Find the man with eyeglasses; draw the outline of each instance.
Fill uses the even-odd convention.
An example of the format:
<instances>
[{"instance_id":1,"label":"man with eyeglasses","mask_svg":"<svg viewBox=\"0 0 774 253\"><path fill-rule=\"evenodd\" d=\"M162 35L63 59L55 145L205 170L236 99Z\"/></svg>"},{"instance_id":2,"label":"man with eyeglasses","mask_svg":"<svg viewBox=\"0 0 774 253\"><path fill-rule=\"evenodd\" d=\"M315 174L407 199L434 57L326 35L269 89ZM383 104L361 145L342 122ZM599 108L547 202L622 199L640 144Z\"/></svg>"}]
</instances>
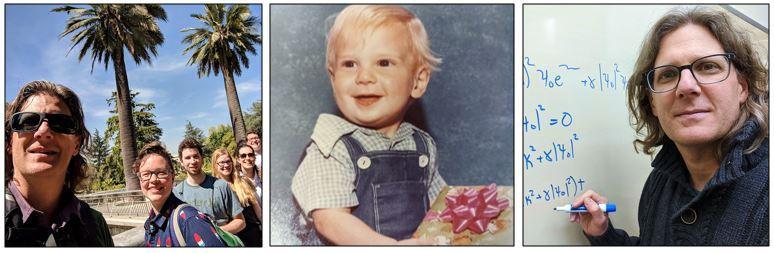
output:
<instances>
[{"instance_id":1,"label":"man with eyeglasses","mask_svg":"<svg viewBox=\"0 0 774 253\"><path fill-rule=\"evenodd\" d=\"M248 145L254 150L255 158L255 164L258 168L259 171L262 170L262 144L260 135L255 131L251 131L246 134L247 140L247 145Z\"/></svg>"},{"instance_id":2,"label":"man with eyeglasses","mask_svg":"<svg viewBox=\"0 0 774 253\"><path fill-rule=\"evenodd\" d=\"M87 164L81 152L88 143L89 133L84 124L84 116L79 99L75 93L67 87L46 81L34 81L24 85L6 111L5 126L5 246L14 247L64 246L75 247L99 247L114 246L106 222L101 213L93 209L74 195L78 190L86 176Z\"/></svg>"},{"instance_id":3,"label":"man with eyeglasses","mask_svg":"<svg viewBox=\"0 0 774 253\"><path fill-rule=\"evenodd\" d=\"M629 106L637 133L643 138L633 141L649 156L658 151L652 162L653 170L645 183L639 203L639 236L629 236L626 231L614 228L607 215L597 205L607 203L606 197L592 191L585 192L572 203L574 207L585 206L589 213L571 213L570 220L579 224L592 245L769 245L768 86L767 70L755 51L749 38L731 23L726 13L699 7L673 10L656 22L644 43L627 88Z\"/></svg>"},{"instance_id":4,"label":"man with eyeglasses","mask_svg":"<svg viewBox=\"0 0 774 253\"><path fill-rule=\"evenodd\" d=\"M187 203L192 205L202 212L208 215L225 231L235 234L245 228L245 221L242 213L243 209L236 195L229 187L226 181L213 177L204 173L202 169L203 164L202 147L200 143L194 139L190 138L186 138L180 144L178 148L179 157L181 164L187 175L186 179L176 185L174 189L174 194L179 198Z\"/></svg>"}]
</instances>

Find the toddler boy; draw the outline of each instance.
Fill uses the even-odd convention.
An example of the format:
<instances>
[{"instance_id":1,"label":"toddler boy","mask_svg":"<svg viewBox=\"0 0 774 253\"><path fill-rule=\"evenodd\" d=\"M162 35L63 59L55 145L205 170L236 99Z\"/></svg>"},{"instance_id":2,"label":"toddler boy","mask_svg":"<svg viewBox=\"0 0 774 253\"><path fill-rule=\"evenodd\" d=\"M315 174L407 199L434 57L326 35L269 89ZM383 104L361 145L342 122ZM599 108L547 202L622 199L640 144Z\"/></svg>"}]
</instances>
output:
<instances>
[{"instance_id":1,"label":"toddler boy","mask_svg":"<svg viewBox=\"0 0 774 253\"><path fill-rule=\"evenodd\" d=\"M383 6L370 6L352 5L341 11L328 34L327 53L327 67L336 103L344 118L324 113L319 116L304 157L292 181L291 189L306 218L312 221L318 234L333 244L422 244L433 243L428 239L419 240L410 238L439 192L446 184L438 172L436 145L430 134L403 120L410 105L424 94L432 72L441 60L432 55L427 34L421 21L405 8L393 5Z\"/></svg>"}]
</instances>

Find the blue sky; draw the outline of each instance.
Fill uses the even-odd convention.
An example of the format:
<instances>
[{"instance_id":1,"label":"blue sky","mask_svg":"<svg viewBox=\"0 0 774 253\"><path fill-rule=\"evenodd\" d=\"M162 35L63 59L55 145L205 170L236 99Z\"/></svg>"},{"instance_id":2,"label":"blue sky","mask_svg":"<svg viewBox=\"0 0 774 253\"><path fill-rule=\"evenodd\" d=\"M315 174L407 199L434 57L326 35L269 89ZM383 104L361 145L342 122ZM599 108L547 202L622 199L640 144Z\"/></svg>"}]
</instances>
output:
<instances>
[{"instance_id":1,"label":"blue sky","mask_svg":"<svg viewBox=\"0 0 774 253\"><path fill-rule=\"evenodd\" d=\"M86 55L82 61L78 61L77 56L80 45L67 55L70 45L70 36L60 39L59 35L64 28L68 17L67 13L53 13L49 11L60 5L5 5L5 102L11 102L22 85L30 81L43 79L68 86L78 94L83 105L87 126L92 134L95 128L103 134L111 108L105 101L115 89L115 80L111 62L106 71L103 63L96 63L92 74L90 55ZM190 27L204 27L202 23L190 17L191 13L204 13L203 5L162 5L167 13L167 22L158 22L166 41L158 48L158 55L152 59L153 66L146 63L138 65L127 56L126 63L130 89L141 93L135 99L142 103L155 102L156 119L163 131L161 140L176 155L177 146L182 139L187 121L204 131L206 135L209 128L221 124L230 124L229 113L225 98L224 84L222 75L198 78L195 66L186 65L189 55L183 55L182 39L186 35L179 30ZM247 111L252 103L261 99L261 46L257 45L257 54L249 57L250 69L243 69L242 76L236 76L235 80L242 110ZM252 15L261 19L261 5L250 5Z\"/></svg>"}]
</instances>

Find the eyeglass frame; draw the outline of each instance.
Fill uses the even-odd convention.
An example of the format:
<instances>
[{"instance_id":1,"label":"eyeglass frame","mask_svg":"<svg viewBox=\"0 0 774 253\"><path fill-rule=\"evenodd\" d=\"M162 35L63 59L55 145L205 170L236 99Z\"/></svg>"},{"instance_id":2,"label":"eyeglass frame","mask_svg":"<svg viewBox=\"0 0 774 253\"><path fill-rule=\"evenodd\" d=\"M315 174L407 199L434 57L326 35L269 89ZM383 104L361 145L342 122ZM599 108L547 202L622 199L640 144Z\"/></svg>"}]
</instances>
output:
<instances>
[{"instance_id":1,"label":"eyeglass frame","mask_svg":"<svg viewBox=\"0 0 774 253\"><path fill-rule=\"evenodd\" d=\"M219 166L224 166L226 164L232 164L233 166L234 162L231 159L227 160L225 163L219 162L214 163L217 164Z\"/></svg>"},{"instance_id":2,"label":"eyeglass frame","mask_svg":"<svg viewBox=\"0 0 774 253\"><path fill-rule=\"evenodd\" d=\"M24 112L17 112L12 115L10 121L11 130L15 132L26 132L26 133L38 131L44 120L45 121L49 122L49 127L52 131L60 134L77 135L80 130L78 123L72 115L68 115L59 113L50 113L34 112L26 111ZM35 128L30 130L16 129L16 125L20 126L19 117L23 114L37 114L40 118ZM58 130L64 130L53 125L49 117L54 116L64 118L68 118L72 121L73 125L72 132L61 132Z\"/></svg>"},{"instance_id":3,"label":"eyeglass frame","mask_svg":"<svg viewBox=\"0 0 774 253\"><path fill-rule=\"evenodd\" d=\"M240 159L244 159L248 157L256 158L254 157L256 157L255 153L246 153L242 154L238 154L238 158Z\"/></svg>"},{"instance_id":4,"label":"eyeglass frame","mask_svg":"<svg viewBox=\"0 0 774 253\"><path fill-rule=\"evenodd\" d=\"M653 93L664 93L669 92L676 89L682 77L682 70L687 69L690 71L691 75L697 83L702 85L719 83L727 80L730 75L731 69L733 65L733 61L732 61L735 57L735 53L721 53L719 54L708 55L697 59L687 65L677 66L669 64L665 65L658 66L651 69L646 72L645 77L649 90ZM693 65L697 62L704 59L717 56L726 56L724 57L727 61L728 65L728 69L724 78L718 81L705 83L699 81L695 74L693 70ZM665 67L674 67L678 69L678 77L677 81L674 86L670 89L662 91L655 91L650 77L651 73L655 73L656 69Z\"/></svg>"},{"instance_id":5,"label":"eyeglass frame","mask_svg":"<svg viewBox=\"0 0 774 253\"><path fill-rule=\"evenodd\" d=\"M149 174L148 178L143 180L142 173L140 172L137 173L138 178L142 181L151 181L154 175L156 176L157 180L168 180L170 175L175 174L171 172L173 172L174 171L169 169L165 171L152 172L148 172ZM160 173L167 173L167 176L163 178L161 178L158 174Z\"/></svg>"}]
</instances>

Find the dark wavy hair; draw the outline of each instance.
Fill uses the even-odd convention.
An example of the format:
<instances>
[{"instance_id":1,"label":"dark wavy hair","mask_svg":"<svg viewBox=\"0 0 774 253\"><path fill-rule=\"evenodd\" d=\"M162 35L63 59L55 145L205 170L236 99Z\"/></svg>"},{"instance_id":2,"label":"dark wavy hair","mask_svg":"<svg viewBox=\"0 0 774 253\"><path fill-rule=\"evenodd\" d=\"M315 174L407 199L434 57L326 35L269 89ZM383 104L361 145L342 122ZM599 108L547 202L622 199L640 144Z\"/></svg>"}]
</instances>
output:
<instances>
[{"instance_id":1,"label":"dark wavy hair","mask_svg":"<svg viewBox=\"0 0 774 253\"><path fill-rule=\"evenodd\" d=\"M741 112L735 123L727 134L721 138L720 144L715 154L718 159L722 159L729 149L734 136L740 131L746 121L753 120L760 127L751 146L746 148L744 152L749 153L755 151L768 136L768 80L767 69L753 49L751 40L745 32L738 28L734 27L725 13L708 9L704 7L697 7L688 9L677 8L670 11L654 25L644 40L627 88L630 119L636 131L641 138L634 141L635 149L639 146L645 154L653 155L655 147L660 146L671 141L660 126L658 119L653 114L651 106L652 94L648 87L646 73L654 67L661 40L670 33L688 24L694 24L708 28L722 46L725 52L735 53L732 63L740 82L747 81L748 85L748 98L741 106Z\"/></svg>"},{"instance_id":2,"label":"dark wavy hair","mask_svg":"<svg viewBox=\"0 0 774 253\"><path fill-rule=\"evenodd\" d=\"M87 173L88 167L86 160L82 153L88 145L90 134L85 126L84 115L80 101L77 95L70 89L62 85L53 83L48 81L38 80L27 83L23 86L15 98L6 108L5 121L5 180L6 186L13 177L14 171L11 150L11 138L12 134L11 125L11 118L14 113L20 112L23 107L31 97L38 95L47 95L55 97L64 103L68 108L71 113L71 117L75 120L78 129L75 135L79 137L79 153L71 157L67 168L67 172L65 178L64 187L73 192L80 192L81 183L88 177Z\"/></svg>"},{"instance_id":3,"label":"dark wavy hair","mask_svg":"<svg viewBox=\"0 0 774 253\"><path fill-rule=\"evenodd\" d=\"M183 149L189 148L194 149L196 149L199 153L199 155L203 161L204 155L202 146L196 139L190 138L184 138L186 139L182 140L178 147L179 158L182 162L183 157L182 156Z\"/></svg>"},{"instance_id":4,"label":"dark wavy hair","mask_svg":"<svg viewBox=\"0 0 774 253\"><path fill-rule=\"evenodd\" d=\"M152 141L144 146L140 151L135 161L132 166L134 173L138 173L140 165L146 160L149 155L153 154L161 156L167 163L167 169L172 172L173 176L175 173L175 169L174 171L171 155L160 141Z\"/></svg>"}]
</instances>

